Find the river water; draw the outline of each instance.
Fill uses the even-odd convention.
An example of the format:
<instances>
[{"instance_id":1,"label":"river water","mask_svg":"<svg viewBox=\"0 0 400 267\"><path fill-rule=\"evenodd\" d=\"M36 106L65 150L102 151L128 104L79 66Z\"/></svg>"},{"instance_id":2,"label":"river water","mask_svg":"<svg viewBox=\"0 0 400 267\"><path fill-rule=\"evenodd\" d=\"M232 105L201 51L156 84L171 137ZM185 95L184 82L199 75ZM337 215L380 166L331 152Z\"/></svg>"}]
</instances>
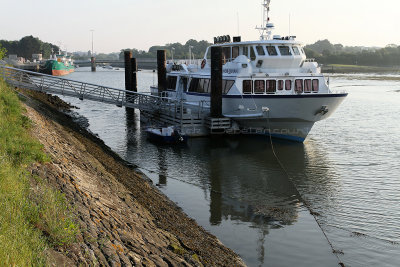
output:
<instances>
[{"instance_id":1,"label":"river water","mask_svg":"<svg viewBox=\"0 0 400 267\"><path fill-rule=\"evenodd\" d=\"M187 146L181 147L158 146L147 141L139 120L141 114L110 105L64 97L63 99L81 108L75 111L88 119L90 130L101 138L105 143L126 160L140 167L166 195L207 230L218 237L224 244L238 253L249 266L338 266L339 260L347 266L400 266L400 125L398 117L400 110L400 75L349 74L345 75L331 75L330 82L333 90L346 90L350 94L332 117L315 125L304 144L279 141L274 140L274 148L282 166L278 162L274 155L268 138L251 136L204 138L190 139ZM67 78L119 88L124 88L124 72L99 69L96 73L89 72L89 68L81 68ZM150 71L143 71L138 74L139 91L147 91L157 77Z\"/></svg>"}]
</instances>

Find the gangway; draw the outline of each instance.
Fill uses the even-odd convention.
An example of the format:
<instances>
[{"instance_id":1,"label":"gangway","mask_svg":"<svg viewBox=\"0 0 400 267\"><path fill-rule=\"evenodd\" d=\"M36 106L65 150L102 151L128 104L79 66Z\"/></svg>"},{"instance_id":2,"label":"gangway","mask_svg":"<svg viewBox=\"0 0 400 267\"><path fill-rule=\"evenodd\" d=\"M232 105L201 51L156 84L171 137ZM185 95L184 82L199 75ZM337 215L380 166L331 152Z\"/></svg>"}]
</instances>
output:
<instances>
[{"instance_id":1,"label":"gangway","mask_svg":"<svg viewBox=\"0 0 400 267\"><path fill-rule=\"evenodd\" d=\"M208 135L209 131L205 125L205 120L209 114L208 103L200 102L194 109L192 105L188 106L184 101L163 96L158 96L147 93L136 92L89 83L19 69L0 65L0 74L7 83L16 87L52 94L79 98L81 100L90 100L123 107L139 109L143 115L152 121L157 121L180 127L183 132L191 136L199 136Z\"/></svg>"}]
</instances>

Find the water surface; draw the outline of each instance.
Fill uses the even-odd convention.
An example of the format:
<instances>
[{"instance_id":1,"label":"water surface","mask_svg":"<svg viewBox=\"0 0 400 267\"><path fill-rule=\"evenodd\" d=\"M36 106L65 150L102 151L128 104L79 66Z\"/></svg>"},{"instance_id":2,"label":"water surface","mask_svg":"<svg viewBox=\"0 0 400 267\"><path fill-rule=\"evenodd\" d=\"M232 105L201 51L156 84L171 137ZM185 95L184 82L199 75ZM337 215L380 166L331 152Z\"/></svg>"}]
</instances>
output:
<instances>
[{"instance_id":1,"label":"water surface","mask_svg":"<svg viewBox=\"0 0 400 267\"><path fill-rule=\"evenodd\" d=\"M190 140L187 146L181 147L157 146L147 141L139 120L141 114L110 105L64 97L64 99L81 108L76 112L89 119L89 128L125 159L139 166L169 198L178 203L184 211L206 229L217 236L223 243L237 252L249 266L338 266L338 260L343 261L346 266L397 266L400 261L400 208L398 204L400 200L400 125L398 119L400 103L400 76L371 74L363 75L332 75L329 80L333 89L349 91L349 96L332 117L315 125L304 145L274 140L274 148L283 166L275 158L268 138L263 137L245 136L225 138L198 138ZM120 88L124 87L124 72L99 70L95 73L88 72L88 68L80 68L68 78ZM139 91L147 91L156 78L151 71L141 71L138 76ZM337 253L333 254L324 232Z\"/></svg>"}]
</instances>

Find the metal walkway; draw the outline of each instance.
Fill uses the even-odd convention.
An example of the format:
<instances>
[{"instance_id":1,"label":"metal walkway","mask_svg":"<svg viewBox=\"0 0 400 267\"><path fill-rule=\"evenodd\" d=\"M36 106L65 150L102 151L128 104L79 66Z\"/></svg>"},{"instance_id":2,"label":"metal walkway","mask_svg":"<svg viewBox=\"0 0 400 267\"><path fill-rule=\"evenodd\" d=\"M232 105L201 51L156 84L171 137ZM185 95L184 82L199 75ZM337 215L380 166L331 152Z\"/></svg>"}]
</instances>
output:
<instances>
[{"instance_id":1,"label":"metal walkway","mask_svg":"<svg viewBox=\"0 0 400 267\"><path fill-rule=\"evenodd\" d=\"M178 126L190 135L197 136L207 135L208 131L205 122L210 109L204 107L209 103L200 102L198 106L194 108L192 104L190 107L184 102L166 97L152 95L149 93L140 93L83 82L73 80L19 69L0 65L0 75L8 84L17 87L52 94L75 97L84 100L90 100L118 106L139 109L143 115L149 117L149 119L172 125Z\"/></svg>"}]
</instances>

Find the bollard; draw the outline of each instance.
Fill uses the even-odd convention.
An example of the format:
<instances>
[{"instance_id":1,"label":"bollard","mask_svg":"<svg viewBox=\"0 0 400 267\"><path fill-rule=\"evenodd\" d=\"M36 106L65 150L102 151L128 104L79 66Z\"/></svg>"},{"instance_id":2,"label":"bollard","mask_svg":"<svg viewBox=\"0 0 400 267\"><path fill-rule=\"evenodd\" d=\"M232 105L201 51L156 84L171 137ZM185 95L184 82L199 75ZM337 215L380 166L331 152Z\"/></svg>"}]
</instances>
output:
<instances>
[{"instance_id":1,"label":"bollard","mask_svg":"<svg viewBox=\"0 0 400 267\"><path fill-rule=\"evenodd\" d=\"M96 61L95 57L91 57L91 71L94 72L96 71Z\"/></svg>"},{"instance_id":2,"label":"bollard","mask_svg":"<svg viewBox=\"0 0 400 267\"><path fill-rule=\"evenodd\" d=\"M209 115L213 118L222 118L222 47L211 47L211 110L210 108L211 114Z\"/></svg>"},{"instance_id":3,"label":"bollard","mask_svg":"<svg viewBox=\"0 0 400 267\"><path fill-rule=\"evenodd\" d=\"M167 89L166 76L166 51L164 50L157 50L157 60L158 80L158 90L159 94Z\"/></svg>"}]
</instances>

